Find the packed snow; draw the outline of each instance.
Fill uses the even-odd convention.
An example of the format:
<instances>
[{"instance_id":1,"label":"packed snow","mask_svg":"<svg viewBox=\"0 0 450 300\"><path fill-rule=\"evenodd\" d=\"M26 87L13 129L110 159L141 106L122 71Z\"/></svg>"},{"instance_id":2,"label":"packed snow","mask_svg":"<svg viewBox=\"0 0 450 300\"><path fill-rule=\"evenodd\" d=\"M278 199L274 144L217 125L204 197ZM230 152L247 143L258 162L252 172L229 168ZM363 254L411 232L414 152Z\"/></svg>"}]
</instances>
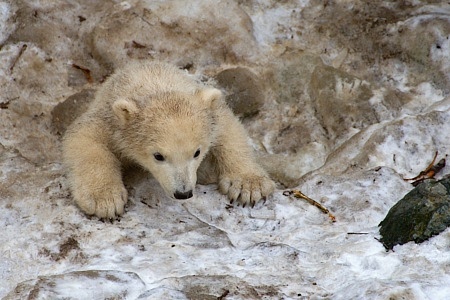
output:
<instances>
[{"instance_id":1,"label":"packed snow","mask_svg":"<svg viewBox=\"0 0 450 300\"><path fill-rule=\"evenodd\" d=\"M336 218L335 222L317 208L303 200L282 194L289 189L279 185L274 195L252 208L230 205L227 198L219 193L216 185L197 186L195 198L182 201L170 200L151 176L138 170L130 170L124 178L130 195L126 213L118 220L111 222L84 215L73 203L59 155L59 139L51 134L50 112L53 106L76 91L76 87L64 88L66 77L58 84L60 71L68 68L66 60L53 76L45 78L38 73L16 80L9 68L20 48L17 43L0 47L0 83L0 184L0 298L9 299L95 299L440 299L450 299L450 228L422 244L408 243L387 251L379 241L378 225L392 206L414 187L402 178L414 177L427 167L437 150L439 159L450 153L450 86L442 87L428 80L412 86L407 75L418 70L405 64L388 61L380 67L379 86L371 86L374 95L369 101L382 119L361 129L350 128L339 144L322 145L320 141L312 141L309 152L302 154L282 153L290 163L288 170L303 170L295 187L330 210ZM268 49L281 41L293 39L288 46L304 51L312 37L301 36L300 31L310 32L300 14L312 1L255 1L238 1L253 23L253 36L263 49L262 62L279 50ZM265 112L259 117L245 123L254 132L261 132L262 140L251 139L253 145L267 144L268 150L277 131L269 126L283 109ZM426 18L438 17L448 21L450 5L426 5L419 11L424 17L396 22L397 26L410 26L412 31ZM17 25L14 21L15 5L10 1L0 1L0 42L6 41ZM430 50L431 57L448 77L449 32L435 30L443 51ZM412 96L395 112L383 106L386 89L393 87ZM337 48L326 53L318 51L326 37L316 37L322 41L310 46L326 60L333 61ZM131 9L138 1L107 1L116 11ZM49 53L30 43L27 49L44 61ZM80 1L84 4L70 9L70 13L86 14L88 2ZM31 93L33 85L44 86L41 99ZM323 13L318 9L310 9L308 21ZM180 14L201 13L201 6L198 11L185 12L181 7L171 10ZM450 173L450 167L445 167L436 177ZM51 1L39 1L43 12ZM15 68L20 71L28 65L17 62ZM51 74L52 69L39 66L44 74ZM313 160L317 156L317 161L311 162L309 168L299 164ZM9 99L9 93L18 95L18 100ZM204 3L215 6L215 0ZM67 50L63 38L61 47ZM179 5L184 1L171 1Z\"/></svg>"}]
</instances>

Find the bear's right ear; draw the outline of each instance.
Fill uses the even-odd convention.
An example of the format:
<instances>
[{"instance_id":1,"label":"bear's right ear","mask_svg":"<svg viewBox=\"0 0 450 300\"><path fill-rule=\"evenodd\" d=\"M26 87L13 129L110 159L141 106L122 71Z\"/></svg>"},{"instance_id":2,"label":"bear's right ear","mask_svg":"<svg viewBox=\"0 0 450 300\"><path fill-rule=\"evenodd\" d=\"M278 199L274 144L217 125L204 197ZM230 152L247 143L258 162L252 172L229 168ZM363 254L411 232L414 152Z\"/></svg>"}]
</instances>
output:
<instances>
[{"instance_id":1,"label":"bear's right ear","mask_svg":"<svg viewBox=\"0 0 450 300\"><path fill-rule=\"evenodd\" d=\"M125 125L137 114L138 110L138 109L135 102L131 100L127 100L122 99L115 101L112 106L114 112L118 118L121 124L121 125Z\"/></svg>"},{"instance_id":2,"label":"bear's right ear","mask_svg":"<svg viewBox=\"0 0 450 300\"><path fill-rule=\"evenodd\" d=\"M217 106L219 102L222 98L223 97L223 93L218 89L214 88L206 88L197 91L197 94L208 107L213 108L217 107Z\"/></svg>"}]
</instances>

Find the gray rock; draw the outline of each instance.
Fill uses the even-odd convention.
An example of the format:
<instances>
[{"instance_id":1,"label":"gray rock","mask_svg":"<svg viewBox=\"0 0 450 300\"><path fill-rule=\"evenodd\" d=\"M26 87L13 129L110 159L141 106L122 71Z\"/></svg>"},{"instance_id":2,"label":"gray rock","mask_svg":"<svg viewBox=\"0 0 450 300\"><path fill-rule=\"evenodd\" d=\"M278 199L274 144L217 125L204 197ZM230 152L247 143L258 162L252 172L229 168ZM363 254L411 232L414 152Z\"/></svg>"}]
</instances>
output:
<instances>
[{"instance_id":1,"label":"gray rock","mask_svg":"<svg viewBox=\"0 0 450 300\"><path fill-rule=\"evenodd\" d=\"M57 134L64 134L68 126L80 115L87 110L89 104L92 100L94 96L95 90L91 89L87 89L80 92L70 96L64 101L55 106L52 112L52 123L54 130Z\"/></svg>"},{"instance_id":2,"label":"gray rock","mask_svg":"<svg viewBox=\"0 0 450 300\"><path fill-rule=\"evenodd\" d=\"M439 181L429 180L421 183L390 209L385 219L379 224L380 228L381 239L380 240L387 249L391 249L398 244L404 244L410 241L421 243L438 234L450 226L450 178L445 178Z\"/></svg>"},{"instance_id":3,"label":"gray rock","mask_svg":"<svg viewBox=\"0 0 450 300\"><path fill-rule=\"evenodd\" d=\"M226 101L235 114L242 117L252 116L258 113L265 101L262 84L256 74L255 74L246 68L242 67L223 70L214 78L220 86L225 89L227 94Z\"/></svg>"}]
</instances>

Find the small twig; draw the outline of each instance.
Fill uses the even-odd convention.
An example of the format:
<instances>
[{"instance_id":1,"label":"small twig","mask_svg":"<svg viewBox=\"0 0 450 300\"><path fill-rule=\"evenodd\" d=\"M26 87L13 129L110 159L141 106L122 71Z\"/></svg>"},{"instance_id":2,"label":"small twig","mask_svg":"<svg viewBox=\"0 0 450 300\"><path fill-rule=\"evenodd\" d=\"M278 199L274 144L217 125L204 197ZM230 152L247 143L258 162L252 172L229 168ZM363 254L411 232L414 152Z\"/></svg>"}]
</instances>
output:
<instances>
[{"instance_id":1,"label":"small twig","mask_svg":"<svg viewBox=\"0 0 450 300\"><path fill-rule=\"evenodd\" d=\"M416 180L420 179L422 177L426 176L428 173L433 167L433 166L438 154L438 151L436 151L434 157L432 161L427 167L424 171L420 172L419 175L416 176L412 178L404 178L405 181Z\"/></svg>"},{"instance_id":2,"label":"small twig","mask_svg":"<svg viewBox=\"0 0 450 300\"><path fill-rule=\"evenodd\" d=\"M81 70L86 78L86 80L90 83L94 82L93 81L93 79L91 75L91 71L88 69L75 64L72 64L72 68L73 67L76 69Z\"/></svg>"},{"instance_id":3,"label":"small twig","mask_svg":"<svg viewBox=\"0 0 450 300\"><path fill-rule=\"evenodd\" d=\"M346 234L351 235L366 235L370 233L364 232L360 232L362 233L356 232L349 232Z\"/></svg>"},{"instance_id":4,"label":"small twig","mask_svg":"<svg viewBox=\"0 0 450 300\"><path fill-rule=\"evenodd\" d=\"M5 102L0 102L0 109L8 109L10 104L11 104L11 102L16 100L20 98L21 97L17 97L10 99L6 99Z\"/></svg>"},{"instance_id":5,"label":"small twig","mask_svg":"<svg viewBox=\"0 0 450 300\"><path fill-rule=\"evenodd\" d=\"M151 209L152 209L156 208L154 207L150 204L145 201L147 199L139 201Z\"/></svg>"},{"instance_id":6,"label":"small twig","mask_svg":"<svg viewBox=\"0 0 450 300\"><path fill-rule=\"evenodd\" d=\"M8 109L10 102L8 99L6 102L0 102L0 109Z\"/></svg>"},{"instance_id":7,"label":"small twig","mask_svg":"<svg viewBox=\"0 0 450 300\"><path fill-rule=\"evenodd\" d=\"M133 40L132 43L132 47L137 48L146 48L146 46Z\"/></svg>"},{"instance_id":8,"label":"small twig","mask_svg":"<svg viewBox=\"0 0 450 300\"><path fill-rule=\"evenodd\" d=\"M315 206L320 209L323 213L328 214L332 222L336 222L336 218L335 217L328 209L318 202L310 198L302 193L301 191L297 190L292 190L288 191L284 191L283 195L288 196L293 195L294 197L303 199L307 201L312 205Z\"/></svg>"},{"instance_id":9,"label":"small twig","mask_svg":"<svg viewBox=\"0 0 450 300\"><path fill-rule=\"evenodd\" d=\"M436 151L434 157L432 161L427 167L424 171L420 172L416 177L410 178L404 178L405 181L409 181L413 180L412 185L416 186L422 182L426 179L434 178L435 174L437 174L440 170L444 168L446 164L446 162L445 158L441 159L437 164L433 164L435 163L438 152Z\"/></svg>"},{"instance_id":10,"label":"small twig","mask_svg":"<svg viewBox=\"0 0 450 300\"><path fill-rule=\"evenodd\" d=\"M12 74L12 72L17 62L27 48L27 44L23 44L19 51L18 55L16 56L11 65L9 69Z\"/></svg>"},{"instance_id":11,"label":"small twig","mask_svg":"<svg viewBox=\"0 0 450 300\"><path fill-rule=\"evenodd\" d=\"M412 183L413 186L416 186L425 180L425 179L434 178L434 175L444 168L446 164L446 160L445 159L441 159L437 164L432 167L424 177L420 179L413 182Z\"/></svg>"}]
</instances>

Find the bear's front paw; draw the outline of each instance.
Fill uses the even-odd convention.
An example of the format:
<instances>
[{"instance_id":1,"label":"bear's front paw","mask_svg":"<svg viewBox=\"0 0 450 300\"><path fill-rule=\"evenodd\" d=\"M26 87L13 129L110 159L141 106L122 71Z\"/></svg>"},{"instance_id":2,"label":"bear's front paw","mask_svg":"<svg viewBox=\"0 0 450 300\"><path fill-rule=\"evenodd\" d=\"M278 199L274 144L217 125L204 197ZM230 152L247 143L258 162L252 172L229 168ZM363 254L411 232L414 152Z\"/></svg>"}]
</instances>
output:
<instances>
[{"instance_id":1,"label":"bear's front paw","mask_svg":"<svg viewBox=\"0 0 450 300\"><path fill-rule=\"evenodd\" d=\"M112 219L123 214L124 212L124 207L127 201L127 191L123 185L119 186L102 189L97 189L93 192L80 190L76 191L74 196L75 200L78 205L86 214L91 215L95 215L100 218L107 218Z\"/></svg>"},{"instance_id":2,"label":"bear's front paw","mask_svg":"<svg viewBox=\"0 0 450 300\"><path fill-rule=\"evenodd\" d=\"M219 180L219 189L222 194L228 195L231 203L237 200L242 203L244 208L248 203L253 207L258 201L270 195L274 191L275 187L275 183L271 179L266 176L254 175L248 175L240 177L225 176Z\"/></svg>"}]
</instances>

